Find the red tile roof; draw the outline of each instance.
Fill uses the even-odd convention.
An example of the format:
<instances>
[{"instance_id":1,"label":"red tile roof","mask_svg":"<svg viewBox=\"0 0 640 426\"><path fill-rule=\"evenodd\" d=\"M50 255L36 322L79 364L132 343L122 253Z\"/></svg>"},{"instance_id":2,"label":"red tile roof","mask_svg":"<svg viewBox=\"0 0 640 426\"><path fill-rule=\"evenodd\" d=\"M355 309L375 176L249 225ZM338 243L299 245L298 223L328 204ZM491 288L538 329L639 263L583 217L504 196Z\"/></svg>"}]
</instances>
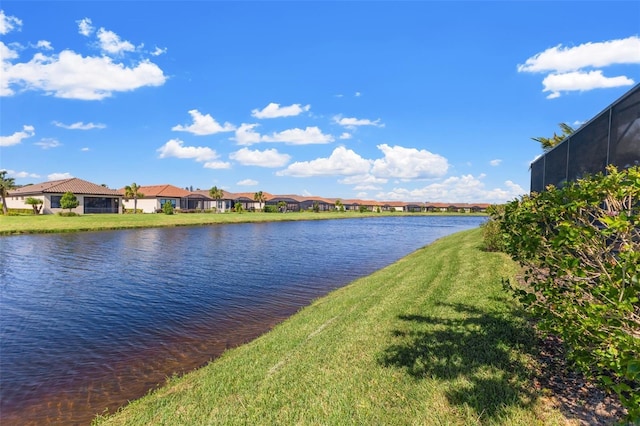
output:
<instances>
[{"instance_id":1,"label":"red tile roof","mask_svg":"<svg viewBox=\"0 0 640 426\"><path fill-rule=\"evenodd\" d=\"M138 192L144 194L144 198L159 197L168 197L179 198L186 197L191 194L191 192L175 186L167 184L162 185L140 186ZM122 188L119 190L120 194L124 195L126 189Z\"/></svg>"},{"instance_id":2,"label":"red tile roof","mask_svg":"<svg viewBox=\"0 0 640 426\"><path fill-rule=\"evenodd\" d=\"M122 195L118 191L77 178L65 179L45 182L21 187L9 192L10 196L39 194L46 193L60 193L71 192L77 195L99 195L118 196Z\"/></svg>"}]
</instances>

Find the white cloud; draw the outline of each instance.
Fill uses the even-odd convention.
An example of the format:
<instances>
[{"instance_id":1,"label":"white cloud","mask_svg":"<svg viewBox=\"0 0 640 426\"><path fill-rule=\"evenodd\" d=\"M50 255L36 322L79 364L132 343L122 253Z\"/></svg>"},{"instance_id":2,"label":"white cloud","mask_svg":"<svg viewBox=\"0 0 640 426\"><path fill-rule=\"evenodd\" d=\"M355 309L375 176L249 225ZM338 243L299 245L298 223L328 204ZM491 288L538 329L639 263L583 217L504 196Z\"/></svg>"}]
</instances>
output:
<instances>
[{"instance_id":1,"label":"white cloud","mask_svg":"<svg viewBox=\"0 0 640 426\"><path fill-rule=\"evenodd\" d=\"M384 127L384 125L380 119L375 120L352 118L354 117L347 117L335 116L334 121L338 124L343 126L347 128L353 129L359 126L367 126Z\"/></svg>"},{"instance_id":2,"label":"white cloud","mask_svg":"<svg viewBox=\"0 0 640 426\"><path fill-rule=\"evenodd\" d=\"M252 110L252 116L260 119L271 118L285 117L292 116L296 116L302 113L310 110L310 105L301 106L301 104L294 104L287 106L282 107L277 103L269 103L266 107L261 110L256 109Z\"/></svg>"},{"instance_id":3,"label":"white cloud","mask_svg":"<svg viewBox=\"0 0 640 426\"><path fill-rule=\"evenodd\" d=\"M230 154L229 157L243 165L257 166L274 168L275 167L281 167L285 165L290 161L291 155L279 153L276 149L268 149L263 151L255 150L251 150L247 148L243 148Z\"/></svg>"},{"instance_id":4,"label":"white cloud","mask_svg":"<svg viewBox=\"0 0 640 426\"><path fill-rule=\"evenodd\" d=\"M314 126L312 127L307 127L304 129L297 128L285 130L281 132L275 132L270 135L266 135L262 136L261 140L267 142L281 142L293 145L322 144L333 142L334 140L333 136L324 134L322 132L318 127Z\"/></svg>"},{"instance_id":5,"label":"white cloud","mask_svg":"<svg viewBox=\"0 0 640 426\"><path fill-rule=\"evenodd\" d=\"M4 11L0 9L0 35L4 35L14 30L20 31L22 24L21 20L14 16L9 16L5 15Z\"/></svg>"},{"instance_id":6,"label":"white cloud","mask_svg":"<svg viewBox=\"0 0 640 426\"><path fill-rule=\"evenodd\" d=\"M353 136L349 133L347 132L343 132L339 137L339 139L344 140L351 139Z\"/></svg>"},{"instance_id":7,"label":"white cloud","mask_svg":"<svg viewBox=\"0 0 640 426\"><path fill-rule=\"evenodd\" d=\"M319 158L311 161L291 163L287 168L276 173L276 175L281 176L307 177L314 176L323 176L342 175L346 176L367 174L371 166L371 161L363 158L353 151L343 147L336 147L329 158Z\"/></svg>"},{"instance_id":8,"label":"white cloud","mask_svg":"<svg viewBox=\"0 0 640 426\"><path fill-rule=\"evenodd\" d=\"M45 40L41 40L37 42L36 47L43 50L53 50L53 48L50 42Z\"/></svg>"},{"instance_id":9,"label":"white cloud","mask_svg":"<svg viewBox=\"0 0 640 426\"><path fill-rule=\"evenodd\" d=\"M441 177L445 175L449 167L447 159L439 155L430 152L426 150L418 150L414 148L406 148L399 146L390 147L387 143L376 146L384 153L384 158L375 160L371 172L374 176L384 178L414 179L419 178L434 178Z\"/></svg>"},{"instance_id":10,"label":"white cloud","mask_svg":"<svg viewBox=\"0 0 640 426\"><path fill-rule=\"evenodd\" d=\"M211 161L209 162L205 162L204 167L203 165L204 168L215 169L229 169L231 168L231 164L227 162L219 161Z\"/></svg>"},{"instance_id":11,"label":"white cloud","mask_svg":"<svg viewBox=\"0 0 640 426\"><path fill-rule=\"evenodd\" d=\"M105 52L112 55L120 55L126 52L131 52L135 51L135 46L127 40L123 41L116 33L100 28L97 33L97 37L99 41L101 49Z\"/></svg>"},{"instance_id":12,"label":"white cloud","mask_svg":"<svg viewBox=\"0 0 640 426\"><path fill-rule=\"evenodd\" d=\"M67 179L73 178L74 176L68 172L64 172L66 173L53 173L48 175L47 178L50 181L58 180Z\"/></svg>"},{"instance_id":13,"label":"white cloud","mask_svg":"<svg viewBox=\"0 0 640 426\"><path fill-rule=\"evenodd\" d=\"M588 42L574 47L564 47L560 45L550 48L527 59L523 65L518 65L518 72L546 72L550 71L559 72L575 71L590 67L599 68L617 64L640 64L640 39L637 35L627 38L595 43Z\"/></svg>"},{"instance_id":14,"label":"white cloud","mask_svg":"<svg viewBox=\"0 0 640 426\"><path fill-rule=\"evenodd\" d=\"M44 138L38 142L35 143L35 145L39 146L43 149L45 150L58 147L62 145L58 140L51 138Z\"/></svg>"},{"instance_id":15,"label":"white cloud","mask_svg":"<svg viewBox=\"0 0 640 426\"><path fill-rule=\"evenodd\" d=\"M379 178L369 174L360 175L348 176L343 179L339 180L338 183L348 185L355 185L354 189L361 190L380 189L380 185L387 183L389 179Z\"/></svg>"},{"instance_id":16,"label":"white cloud","mask_svg":"<svg viewBox=\"0 0 640 426\"><path fill-rule=\"evenodd\" d=\"M354 96L356 97L360 97L362 95L361 92L355 92Z\"/></svg>"},{"instance_id":17,"label":"white cloud","mask_svg":"<svg viewBox=\"0 0 640 426\"><path fill-rule=\"evenodd\" d=\"M259 182L255 180L251 179L245 179L236 183L237 185L242 186L254 186L258 185Z\"/></svg>"},{"instance_id":18,"label":"white cloud","mask_svg":"<svg viewBox=\"0 0 640 426\"><path fill-rule=\"evenodd\" d=\"M82 153L83 152L87 152L90 151L90 148L86 147L85 147L81 148Z\"/></svg>"},{"instance_id":19,"label":"white cloud","mask_svg":"<svg viewBox=\"0 0 640 426\"><path fill-rule=\"evenodd\" d=\"M218 155L215 151L208 147L204 147L184 146L184 142L178 139L172 139L167 142L161 147L156 150L160 153L158 158L166 158L173 157L183 159L193 159L199 162L203 162L217 159Z\"/></svg>"},{"instance_id":20,"label":"white cloud","mask_svg":"<svg viewBox=\"0 0 640 426\"><path fill-rule=\"evenodd\" d=\"M281 132L274 132L270 135L262 135L254 130L259 124L250 124L244 123L236 130L235 139L238 145L250 145L262 142L280 142L292 145L323 144L334 142L334 137L323 133L318 127L307 127L304 129L296 128L285 130Z\"/></svg>"},{"instance_id":21,"label":"white cloud","mask_svg":"<svg viewBox=\"0 0 640 426\"><path fill-rule=\"evenodd\" d=\"M238 145L250 145L261 142L261 135L253 130L256 127L260 125L256 124L252 124L242 123L240 127L236 130L235 135L235 139Z\"/></svg>"},{"instance_id":22,"label":"white cloud","mask_svg":"<svg viewBox=\"0 0 640 426\"><path fill-rule=\"evenodd\" d=\"M6 170L9 177L12 177L17 179L24 178L40 178L40 175L33 173L25 172L27 171L18 172L11 170Z\"/></svg>"},{"instance_id":23,"label":"white cloud","mask_svg":"<svg viewBox=\"0 0 640 426\"><path fill-rule=\"evenodd\" d=\"M147 60L143 60L130 67L114 62L110 57L86 57L69 50L63 50L60 54L47 56L41 53L36 53L29 62L13 64L3 59L3 83L0 92L3 96L13 95L16 86L25 90L40 90L59 98L87 100L99 100L112 96L114 92L125 92L148 86L160 86L166 81L166 77L157 65Z\"/></svg>"},{"instance_id":24,"label":"white cloud","mask_svg":"<svg viewBox=\"0 0 640 426\"><path fill-rule=\"evenodd\" d=\"M9 136L0 136L0 147L5 147L19 144L24 139L31 137L35 135L35 128L30 125L24 125L22 131L16 132Z\"/></svg>"},{"instance_id":25,"label":"white cloud","mask_svg":"<svg viewBox=\"0 0 640 426\"><path fill-rule=\"evenodd\" d=\"M370 175L357 175L355 176L349 176L345 178L337 181L338 183L348 185L354 185L352 189L360 191L371 190L382 190L382 185L388 182L388 179L378 178L374 176Z\"/></svg>"},{"instance_id":26,"label":"white cloud","mask_svg":"<svg viewBox=\"0 0 640 426\"><path fill-rule=\"evenodd\" d=\"M543 81L543 92L551 92L546 98L553 99L559 97L563 91L586 91L599 88L609 88L634 85L634 81L626 76L609 77L605 77L600 69L595 71L583 72L579 71L560 74L551 74L545 77Z\"/></svg>"},{"instance_id":27,"label":"white cloud","mask_svg":"<svg viewBox=\"0 0 640 426\"><path fill-rule=\"evenodd\" d=\"M499 188L487 189L482 181L483 175L476 177L472 175L465 175L457 177L450 177L438 183L434 183L418 189L395 188L389 192L377 194L376 198L380 199L410 201L453 202L480 203L503 203L517 198L526 193L524 189L511 181L504 182L504 187Z\"/></svg>"},{"instance_id":28,"label":"white cloud","mask_svg":"<svg viewBox=\"0 0 640 426\"><path fill-rule=\"evenodd\" d=\"M524 64L518 65L518 72L527 72L548 73L543 82L544 88L543 92L551 92L547 97L551 99L559 97L563 91L585 91L594 89L627 86L635 84L632 78L624 76L608 77L603 75L601 68L614 65L635 64L640 64L640 37L636 36L626 38L594 43L590 42L572 47L564 47L560 45L547 49L527 59Z\"/></svg>"},{"instance_id":29,"label":"white cloud","mask_svg":"<svg viewBox=\"0 0 640 426\"><path fill-rule=\"evenodd\" d=\"M84 19L77 21L76 21L78 25L78 32L82 35L86 37L87 37L93 33L94 29L92 25L92 20L89 18L84 18Z\"/></svg>"},{"instance_id":30,"label":"white cloud","mask_svg":"<svg viewBox=\"0 0 640 426\"><path fill-rule=\"evenodd\" d=\"M167 48L162 48L156 47L154 51L152 52L151 53L152 56L158 56L167 52Z\"/></svg>"},{"instance_id":31,"label":"white cloud","mask_svg":"<svg viewBox=\"0 0 640 426\"><path fill-rule=\"evenodd\" d=\"M495 166L493 167L499 166L502 162L502 160L500 159L494 159L489 162L491 166Z\"/></svg>"},{"instance_id":32,"label":"white cloud","mask_svg":"<svg viewBox=\"0 0 640 426\"><path fill-rule=\"evenodd\" d=\"M147 59L129 60L125 63L116 61L108 56L84 56L68 49L50 53L38 52L25 62L15 62L19 54L0 41L0 55L3 77L0 82L0 96L11 96L20 91L32 90L41 91L59 98L87 100L100 100L111 96L116 92L125 92L148 86L159 86L164 84L167 78L159 67ZM116 55L137 50L130 42L121 40L117 34L102 28L97 33L99 46L107 53ZM78 21L78 31L87 37L94 32L89 18ZM53 49L50 42L42 40L37 43L37 49L48 51ZM0 20L5 29L9 27L12 21L3 14Z\"/></svg>"},{"instance_id":33,"label":"white cloud","mask_svg":"<svg viewBox=\"0 0 640 426\"><path fill-rule=\"evenodd\" d=\"M58 127L70 130L84 130L101 129L106 128L106 125L99 123L96 124L92 123L88 123L78 122L68 125L57 121L53 121L53 124Z\"/></svg>"},{"instance_id":34,"label":"white cloud","mask_svg":"<svg viewBox=\"0 0 640 426\"><path fill-rule=\"evenodd\" d=\"M220 125L210 114L203 115L196 109L188 111L193 120L193 124L187 126L177 125L172 128L173 131L183 131L191 133L195 135L209 135L224 132L234 131L235 127L231 123L225 122L224 125Z\"/></svg>"}]
</instances>

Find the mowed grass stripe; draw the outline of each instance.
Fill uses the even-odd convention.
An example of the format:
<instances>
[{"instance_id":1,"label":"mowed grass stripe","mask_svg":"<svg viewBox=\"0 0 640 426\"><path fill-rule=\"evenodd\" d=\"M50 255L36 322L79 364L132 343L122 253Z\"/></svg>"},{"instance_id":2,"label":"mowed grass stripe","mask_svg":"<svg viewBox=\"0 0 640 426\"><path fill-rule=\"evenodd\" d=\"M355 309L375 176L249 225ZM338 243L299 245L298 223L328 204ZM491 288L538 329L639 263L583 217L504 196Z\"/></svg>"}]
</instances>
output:
<instances>
[{"instance_id":1,"label":"mowed grass stripe","mask_svg":"<svg viewBox=\"0 0 640 426\"><path fill-rule=\"evenodd\" d=\"M172 378L162 387L111 416L96 418L96 424L150 425L263 424L344 425L350 424L419 425L443 424L452 425L487 424L531 425L565 424L566 419L532 391L531 383L535 342L531 329L501 288L501 278L513 277L517 266L502 254L480 251L481 231L476 229L444 238L369 276L360 279L319 299L256 340L227 352L205 367L179 378Z\"/></svg>"}]
</instances>

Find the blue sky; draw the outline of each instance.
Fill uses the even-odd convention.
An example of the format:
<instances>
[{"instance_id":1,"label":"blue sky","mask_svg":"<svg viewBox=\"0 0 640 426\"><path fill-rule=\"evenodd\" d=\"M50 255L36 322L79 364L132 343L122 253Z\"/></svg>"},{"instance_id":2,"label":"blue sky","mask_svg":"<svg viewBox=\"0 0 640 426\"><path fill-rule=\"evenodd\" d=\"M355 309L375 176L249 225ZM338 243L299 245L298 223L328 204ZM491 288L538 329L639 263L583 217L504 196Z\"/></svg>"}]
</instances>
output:
<instances>
[{"instance_id":1,"label":"blue sky","mask_svg":"<svg viewBox=\"0 0 640 426\"><path fill-rule=\"evenodd\" d=\"M640 82L640 1L536 2L388 2L108 1L2 1L0 13L0 165L19 185L73 176L117 189L134 182L143 185L165 184L205 189L217 186L231 192L258 192L385 200L448 202L504 202L529 191L529 164L542 150L532 137L553 135L561 121L579 127Z\"/></svg>"}]
</instances>

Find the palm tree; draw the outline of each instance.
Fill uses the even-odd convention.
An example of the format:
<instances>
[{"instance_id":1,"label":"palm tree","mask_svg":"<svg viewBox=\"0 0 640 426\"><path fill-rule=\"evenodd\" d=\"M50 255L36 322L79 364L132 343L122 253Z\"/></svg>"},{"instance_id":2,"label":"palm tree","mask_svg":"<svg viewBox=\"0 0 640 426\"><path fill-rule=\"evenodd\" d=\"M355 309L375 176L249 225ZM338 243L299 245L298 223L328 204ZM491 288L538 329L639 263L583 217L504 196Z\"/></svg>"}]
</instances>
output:
<instances>
[{"instance_id":1,"label":"palm tree","mask_svg":"<svg viewBox=\"0 0 640 426\"><path fill-rule=\"evenodd\" d=\"M36 198L32 197L28 197L25 201L25 204L30 205L32 206L33 212L35 215L39 214L43 206L43 200L41 199Z\"/></svg>"},{"instance_id":2,"label":"palm tree","mask_svg":"<svg viewBox=\"0 0 640 426\"><path fill-rule=\"evenodd\" d=\"M263 210L263 204L266 200L266 196L264 195L263 191L259 191L254 194L254 201L256 201L258 202L260 206L260 210Z\"/></svg>"},{"instance_id":3,"label":"palm tree","mask_svg":"<svg viewBox=\"0 0 640 426\"><path fill-rule=\"evenodd\" d=\"M338 198L335 202L336 209L341 212L345 211L344 210L344 206L341 200L339 199Z\"/></svg>"},{"instance_id":4,"label":"palm tree","mask_svg":"<svg viewBox=\"0 0 640 426\"><path fill-rule=\"evenodd\" d=\"M7 171L3 169L0 173L0 193L2 204L3 214L6 215L8 214L8 209L6 203L6 199L9 191L15 188L15 179L6 177Z\"/></svg>"},{"instance_id":5,"label":"palm tree","mask_svg":"<svg viewBox=\"0 0 640 426\"><path fill-rule=\"evenodd\" d=\"M554 132L553 138L539 137L531 138L531 139L540 143L544 151L548 151L560 143L568 136L574 133L575 131L572 127L565 123L558 123L562 133L559 135Z\"/></svg>"},{"instance_id":6,"label":"palm tree","mask_svg":"<svg viewBox=\"0 0 640 426\"><path fill-rule=\"evenodd\" d=\"M134 199L134 214L138 213L137 212L137 202L138 198L143 198L144 194L139 191L141 187L134 182L129 186L125 186L124 200L127 201L130 199Z\"/></svg>"},{"instance_id":7,"label":"palm tree","mask_svg":"<svg viewBox=\"0 0 640 426\"><path fill-rule=\"evenodd\" d=\"M218 188L216 187L218 186L213 186L209 191L209 193L210 197L217 201L216 207L216 211L218 211L220 205L220 201L224 196L223 190Z\"/></svg>"}]
</instances>

